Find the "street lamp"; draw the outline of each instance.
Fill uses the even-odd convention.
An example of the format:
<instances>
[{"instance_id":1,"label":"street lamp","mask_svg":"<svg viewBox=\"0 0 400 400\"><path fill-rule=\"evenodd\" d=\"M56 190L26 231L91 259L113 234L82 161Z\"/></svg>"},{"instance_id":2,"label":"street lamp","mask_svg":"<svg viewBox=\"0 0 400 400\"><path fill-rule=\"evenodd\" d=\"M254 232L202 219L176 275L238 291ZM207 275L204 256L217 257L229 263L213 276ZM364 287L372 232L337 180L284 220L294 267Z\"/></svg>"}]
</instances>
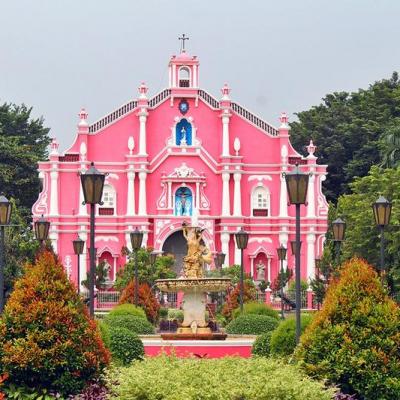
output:
<instances>
[{"instance_id":1,"label":"street lamp","mask_svg":"<svg viewBox=\"0 0 400 400\"><path fill-rule=\"evenodd\" d=\"M247 247L249 235L245 230L244 232L243 227L235 234L235 235L237 247L241 250L241 264L240 285L240 311L242 314L243 310L244 287L244 271L243 252Z\"/></svg>"},{"instance_id":2,"label":"street lamp","mask_svg":"<svg viewBox=\"0 0 400 400\"><path fill-rule=\"evenodd\" d=\"M42 215L39 219L35 221L34 225L35 235L37 240L39 241L42 248L44 247L44 243L48 238L49 230L50 226L50 222L44 218L43 213Z\"/></svg>"},{"instance_id":3,"label":"street lamp","mask_svg":"<svg viewBox=\"0 0 400 400\"><path fill-rule=\"evenodd\" d=\"M0 313L2 313L4 308L4 280L5 258L5 226L8 226L10 223L12 209L12 205L9 201L4 195L0 195Z\"/></svg>"},{"instance_id":4,"label":"street lamp","mask_svg":"<svg viewBox=\"0 0 400 400\"><path fill-rule=\"evenodd\" d=\"M96 267L95 262L95 204L102 204L102 197L105 178L105 174L101 173L94 167L94 163L92 161L90 168L85 173L80 175L82 188L84 197L84 204L90 204L90 261L89 284L89 313L92 318L94 315L94 296L95 274Z\"/></svg>"},{"instance_id":5,"label":"street lamp","mask_svg":"<svg viewBox=\"0 0 400 400\"><path fill-rule=\"evenodd\" d=\"M139 289L138 272L138 251L141 247L143 238L143 232L139 231L138 227L136 227L134 232L130 232L130 237L132 248L134 252L135 256L135 274L134 279L135 285L134 302L135 306L138 306L138 293Z\"/></svg>"},{"instance_id":6,"label":"street lamp","mask_svg":"<svg viewBox=\"0 0 400 400\"><path fill-rule=\"evenodd\" d=\"M346 223L340 218L338 218L332 222L333 238L334 243L335 241L336 247L336 261L337 265L339 265L340 259L340 250L341 244L344 240L346 227Z\"/></svg>"},{"instance_id":7,"label":"street lamp","mask_svg":"<svg viewBox=\"0 0 400 400\"><path fill-rule=\"evenodd\" d=\"M380 196L375 203L372 204L375 222L378 227L379 227L381 235L380 248L380 267L382 278L385 274L384 255L384 232L385 226L389 225L391 215L392 203L382 196Z\"/></svg>"},{"instance_id":8,"label":"street lamp","mask_svg":"<svg viewBox=\"0 0 400 400\"><path fill-rule=\"evenodd\" d=\"M83 253L84 245L85 242L78 236L77 239L73 240L73 246L74 252L77 256L77 287L78 295L80 292L80 255Z\"/></svg>"},{"instance_id":9,"label":"street lamp","mask_svg":"<svg viewBox=\"0 0 400 400\"><path fill-rule=\"evenodd\" d=\"M295 167L291 172L285 173L285 178L290 204L294 204L296 207L296 237L295 260L295 274L296 296L296 344L299 343L301 331L301 314L300 307L301 309L300 286L300 244L300 205L306 203L309 175L300 171L298 164Z\"/></svg>"},{"instance_id":10,"label":"street lamp","mask_svg":"<svg viewBox=\"0 0 400 400\"><path fill-rule=\"evenodd\" d=\"M218 252L214 258L215 265L218 270L221 270L225 260L225 254L221 252Z\"/></svg>"},{"instance_id":11,"label":"street lamp","mask_svg":"<svg viewBox=\"0 0 400 400\"><path fill-rule=\"evenodd\" d=\"M283 296L283 272L284 274L283 266L283 262L286 258L287 249L281 244L280 247L277 248L278 258L280 261L280 287L281 307L281 318L284 319L284 315Z\"/></svg>"}]
</instances>

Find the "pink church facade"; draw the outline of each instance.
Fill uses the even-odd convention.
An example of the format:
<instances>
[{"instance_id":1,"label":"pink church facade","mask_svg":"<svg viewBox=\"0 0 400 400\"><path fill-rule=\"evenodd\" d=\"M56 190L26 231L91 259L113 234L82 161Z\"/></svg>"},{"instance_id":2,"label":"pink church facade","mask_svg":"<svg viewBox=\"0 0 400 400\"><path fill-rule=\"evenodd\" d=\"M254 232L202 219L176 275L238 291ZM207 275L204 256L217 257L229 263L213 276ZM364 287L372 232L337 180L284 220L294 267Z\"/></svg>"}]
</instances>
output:
<instances>
[{"instance_id":1,"label":"pink church facade","mask_svg":"<svg viewBox=\"0 0 400 400\"><path fill-rule=\"evenodd\" d=\"M120 254L123 246L130 247L129 233L137 227L144 232L143 245L153 248L157 252L168 251L182 257L182 248L174 244L182 242L181 225L195 214L201 227L205 228L204 238L213 253L221 251L226 254L225 265L240 264L240 254L233 235L242 227L249 232L249 242L244 254L244 268L257 281L274 281L278 274L279 266L276 249L281 244L288 248L295 235L294 206L289 206L284 175L298 162L303 172L309 173L308 206L301 206L301 278L307 280L315 276L315 258L321 254L327 225L328 205L320 187L326 175L326 166L317 164L314 145L310 141L307 158L300 156L291 145L287 115L282 113L278 129L231 100L229 87L225 85L222 90L222 97L218 100L199 87L199 60L183 51L180 55L171 57L168 67L169 75L169 87L149 99L145 83L140 85L138 98L127 103L96 122L88 124L88 115L84 109L80 111L76 135L72 145L64 154L59 154L57 141L53 139L49 160L39 163L39 175L42 179L43 189L33 207L33 219L43 215L51 221L50 238L74 283L85 279L89 263L89 207L82 204L83 198L79 175L87 170L92 161L100 171L107 173L103 197L104 204L96 207L96 253L99 260L107 260L111 267L110 280L115 279L116 273L126 262L126 257ZM84 253L81 257L81 277L77 277L77 260L71 243L78 236L85 241ZM294 267L294 257L289 249L285 267Z\"/></svg>"}]
</instances>

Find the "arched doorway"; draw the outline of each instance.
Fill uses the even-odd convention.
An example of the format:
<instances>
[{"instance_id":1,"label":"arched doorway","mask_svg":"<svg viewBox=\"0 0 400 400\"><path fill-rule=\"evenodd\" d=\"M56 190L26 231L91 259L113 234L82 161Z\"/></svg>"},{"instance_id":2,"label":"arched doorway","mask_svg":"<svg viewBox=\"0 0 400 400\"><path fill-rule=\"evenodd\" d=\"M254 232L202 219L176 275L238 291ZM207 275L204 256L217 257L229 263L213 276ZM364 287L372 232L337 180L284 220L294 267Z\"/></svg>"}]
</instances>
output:
<instances>
[{"instance_id":1,"label":"arched doorway","mask_svg":"<svg viewBox=\"0 0 400 400\"><path fill-rule=\"evenodd\" d=\"M165 254L173 254L175 257L174 271L180 276L183 265L183 258L187 253L187 243L185 238L184 238L182 230L179 230L170 235L165 241L163 245L162 250Z\"/></svg>"}]
</instances>

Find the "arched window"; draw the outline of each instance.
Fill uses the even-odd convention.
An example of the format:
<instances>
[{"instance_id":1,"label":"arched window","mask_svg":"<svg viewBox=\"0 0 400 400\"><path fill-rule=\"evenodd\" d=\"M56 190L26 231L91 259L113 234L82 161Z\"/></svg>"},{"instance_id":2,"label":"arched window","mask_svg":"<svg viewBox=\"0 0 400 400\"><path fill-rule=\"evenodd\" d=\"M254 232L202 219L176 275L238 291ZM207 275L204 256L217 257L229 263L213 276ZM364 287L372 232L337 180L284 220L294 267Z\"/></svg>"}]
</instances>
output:
<instances>
[{"instance_id":1,"label":"arched window","mask_svg":"<svg viewBox=\"0 0 400 400\"><path fill-rule=\"evenodd\" d=\"M99 211L99 215L114 215L115 213L116 201L116 195L115 190L111 185L107 184L105 185L104 185L102 201L103 205L100 206Z\"/></svg>"},{"instance_id":2,"label":"arched window","mask_svg":"<svg viewBox=\"0 0 400 400\"><path fill-rule=\"evenodd\" d=\"M192 145L192 126L186 119L182 119L176 126L176 144L177 146L184 145Z\"/></svg>"},{"instance_id":3,"label":"arched window","mask_svg":"<svg viewBox=\"0 0 400 400\"><path fill-rule=\"evenodd\" d=\"M255 216L264 216L264 217L269 215L270 201L270 195L268 189L264 187L260 186L253 190L251 202L252 206L252 215Z\"/></svg>"},{"instance_id":4,"label":"arched window","mask_svg":"<svg viewBox=\"0 0 400 400\"><path fill-rule=\"evenodd\" d=\"M174 215L179 216L190 216L192 215L193 203L193 198L192 193L190 189L186 187L182 187L178 188L175 194Z\"/></svg>"},{"instance_id":5,"label":"arched window","mask_svg":"<svg viewBox=\"0 0 400 400\"><path fill-rule=\"evenodd\" d=\"M179 87L189 87L190 85L190 72L189 68L185 67L181 67L179 71Z\"/></svg>"}]
</instances>

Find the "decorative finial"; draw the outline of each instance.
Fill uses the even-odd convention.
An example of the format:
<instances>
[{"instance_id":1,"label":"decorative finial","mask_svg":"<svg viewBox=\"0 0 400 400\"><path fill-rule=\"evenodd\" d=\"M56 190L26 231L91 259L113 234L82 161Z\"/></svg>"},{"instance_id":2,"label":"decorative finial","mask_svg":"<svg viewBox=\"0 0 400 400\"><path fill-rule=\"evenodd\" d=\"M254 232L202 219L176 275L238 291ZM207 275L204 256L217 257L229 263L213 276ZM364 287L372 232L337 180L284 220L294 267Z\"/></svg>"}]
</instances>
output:
<instances>
[{"instance_id":1,"label":"decorative finial","mask_svg":"<svg viewBox=\"0 0 400 400\"><path fill-rule=\"evenodd\" d=\"M239 150L240 152L241 145L240 141L238 137L236 137L234 141L234 144L233 144L235 152L236 152L236 156L240 155L239 154Z\"/></svg>"},{"instance_id":2,"label":"decorative finial","mask_svg":"<svg viewBox=\"0 0 400 400\"><path fill-rule=\"evenodd\" d=\"M307 147L308 154L308 158L317 158L314 155L314 154L316 150L316 146L314 145L312 140L310 140L310 142L308 146Z\"/></svg>"},{"instance_id":3,"label":"decorative finial","mask_svg":"<svg viewBox=\"0 0 400 400\"><path fill-rule=\"evenodd\" d=\"M145 83L146 82L142 82L138 89L140 95L139 98L143 99L147 99L147 94L148 88Z\"/></svg>"},{"instance_id":4,"label":"decorative finial","mask_svg":"<svg viewBox=\"0 0 400 400\"><path fill-rule=\"evenodd\" d=\"M184 34L182 34L182 37L178 37L178 39L182 41L181 48L181 53L185 53L185 40L189 40L189 37L185 37L187 36Z\"/></svg>"},{"instance_id":5,"label":"decorative finial","mask_svg":"<svg viewBox=\"0 0 400 400\"><path fill-rule=\"evenodd\" d=\"M50 146L51 150L50 155L55 155L55 156L59 154L58 150L59 146L59 144L56 138L53 138L51 143Z\"/></svg>"},{"instance_id":6,"label":"decorative finial","mask_svg":"<svg viewBox=\"0 0 400 400\"><path fill-rule=\"evenodd\" d=\"M88 114L85 109L86 108L81 108L81 109L78 115L80 120L78 126L87 126L88 124L87 122Z\"/></svg>"},{"instance_id":7,"label":"decorative finial","mask_svg":"<svg viewBox=\"0 0 400 400\"><path fill-rule=\"evenodd\" d=\"M282 112L280 118L279 118L281 123L280 128L287 129L289 127L288 122L288 116L286 112Z\"/></svg>"},{"instance_id":8,"label":"decorative finial","mask_svg":"<svg viewBox=\"0 0 400 400\"><path fill-rule=\"evenodd\" d=\"M231 90L226 82L221 90L221 92L223 96L222 95L222 100L224 100L229 101L230 99L229 95Z\"/></svg>"}]
</instances>

